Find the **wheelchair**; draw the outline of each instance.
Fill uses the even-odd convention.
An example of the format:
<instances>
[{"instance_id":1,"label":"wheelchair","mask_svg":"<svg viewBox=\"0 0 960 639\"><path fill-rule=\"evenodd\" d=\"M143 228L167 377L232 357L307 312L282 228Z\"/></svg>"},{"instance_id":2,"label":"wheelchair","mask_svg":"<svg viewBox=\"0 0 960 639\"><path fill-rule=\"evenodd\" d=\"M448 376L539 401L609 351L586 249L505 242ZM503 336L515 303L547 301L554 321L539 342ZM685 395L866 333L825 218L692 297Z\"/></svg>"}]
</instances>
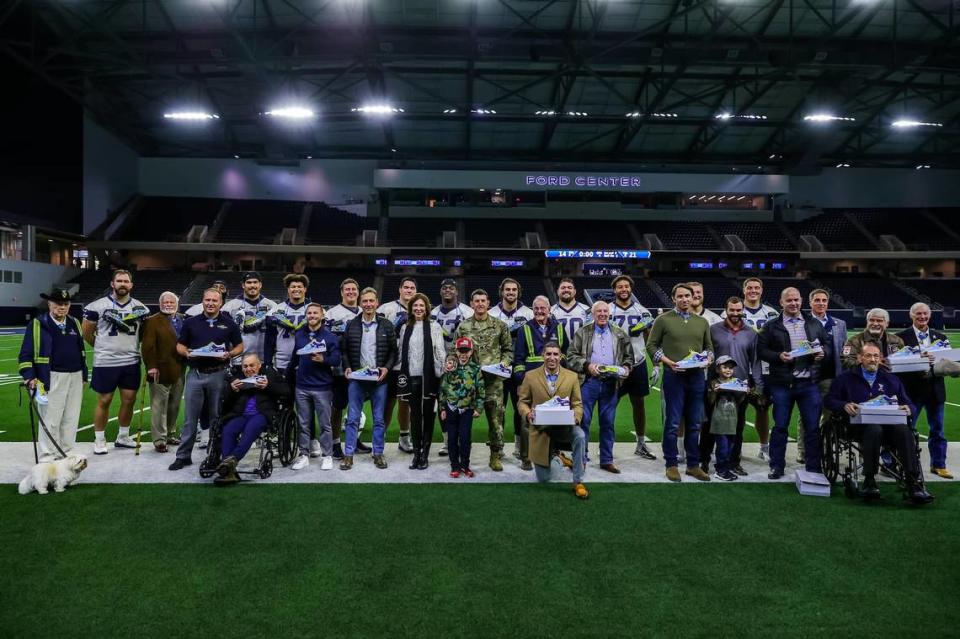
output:
<instances>
[{"instance_id":1,"label":"wheelchair","mask_svg":"<svg viewBox=\"0 0 960 639\"><path fill-rule=\"evenodd\" d=\"M252 470L237 468L237 473L257 476L261 479L269 478L272 474L274 466L274 459L278 458L282 466L286 467L296 458L298 450L298 436L299 424L294 410L292 397L286 397L279 401L277 414L259 436L254 446L260 452L256 465ZM212 426L207 454L199 466L199 475L204 478L212 477L222 460L221 456L222 424L218 421L217 426Z\"/></svg>"},{"instance_id":2,"label":"wheelchair","mask_svg":"<svg viewBox=\"0 0 960 639\"><path fill-rule=\"evenodd\" d=\"M851 425L847 416L842 414L833 414L821 424L821 456L823 473L832 486L841 481L847 498L855 498L859 496L859 477L862 466L860 444L857 438L855 425ZM906 498L911 485L907 480L904 465L897 452L887 450L894 463L884 467L887 475L893 477ZM925 490L921 461L921 447L918 432L911 426L914 444L914 453L919 472L913 486Z\"/></svg>"}]
</instances>

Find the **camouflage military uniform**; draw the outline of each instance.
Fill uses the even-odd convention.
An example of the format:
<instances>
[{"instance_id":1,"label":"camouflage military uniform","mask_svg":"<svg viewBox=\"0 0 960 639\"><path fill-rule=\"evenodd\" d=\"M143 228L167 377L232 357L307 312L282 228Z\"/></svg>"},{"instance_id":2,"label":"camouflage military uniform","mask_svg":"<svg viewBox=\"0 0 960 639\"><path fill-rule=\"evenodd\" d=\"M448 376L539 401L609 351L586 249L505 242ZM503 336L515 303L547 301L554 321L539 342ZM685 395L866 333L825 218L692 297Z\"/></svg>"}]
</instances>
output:
<instances>
[{"instance_id":1,"label":"camouflage military uniform","mask_svg":"<svg viewBox=\"0 0 960 639\"><path fill-rule=\"evenodd\" d=\"M488 315L485 320L480 321L473 317L463 320L457 328L456 337L468 337L474 342L474 353L482 366L501 363L510 368L513 360L512 342L509 330L505 323ZM503 443L503 422L505 406L503 400L503 378L484 372L485 394L484 408L488 424L490 454L502 455Z\"/></svg>"},{"instance_id":2,"label":"camouflage military uniform","mask_svg":"<svg viewBox=\"0 0 960 639\"><path fill-rule=\"evenodd\" d=\"M843 348L842 357L842 364L844 369L851 369L856 368L859 364L857 359L866 341L879 341L864 331L848 339ZM903 348L905 344L902 339L892 332L885 332L884 341L886 345L886 352L881 352L883 365L888 369L887 359L889 355Z\"/></svg>"}]
</instances>

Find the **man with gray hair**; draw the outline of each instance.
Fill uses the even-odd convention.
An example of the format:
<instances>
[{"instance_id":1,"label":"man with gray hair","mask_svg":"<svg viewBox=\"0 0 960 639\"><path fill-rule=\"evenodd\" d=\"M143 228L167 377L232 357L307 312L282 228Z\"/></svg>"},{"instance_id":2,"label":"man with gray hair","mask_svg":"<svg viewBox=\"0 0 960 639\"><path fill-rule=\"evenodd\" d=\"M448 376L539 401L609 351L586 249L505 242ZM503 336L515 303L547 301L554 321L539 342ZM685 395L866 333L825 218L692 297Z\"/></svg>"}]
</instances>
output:
<instances>
[{"instance_id":1,"label":"man with gray hair","mask_svg":"<svg viewBox=\"0 0 960 639\"><path fill-rule=\"evenodd\" d=\"M907 395L913 402L916 408L912 415L914 428L918 424L920 412L924 410L929 430L928 443L930 458L930 472L944 479L953 479L953 475L946 469L947 441L944 435L944 417L946 397L945 383L942 376L935 375L934 354L928 354L930 366L926 371L903 373L897 375L903 383ZM938 343L950 344L946 335L930 326L931 312L927 304L918 301L910 309L911 327L897 334L906 346L919 348L922 354Z\"/></svg>"},{"instance_id":2,"label":"man with gray hair","mask_svg":"<svg viewBox=\"0 0 960 639\"><path fill-rule=\"evenodd\" d=\"M561 323L550 315L550 303L547 297L539 295L532 302L533 320L524 324L519 330L514 349L513 374L518 388L527 372L539 368L544 364L543 347L549 342L556 342L561 352L561 362L564 358L569 345L569 340ZM533 470L533 466L529 459L529 426L526 420L521 420L521 428L518 446L523 470Z\"/></svg>"},{"instance_id":3,"label":"man with gray hair","mask_svg":"<svg viewBox=\"0 0 960 639\"><path fill-rule=\"evenodd\" d=\"M147 318L144 322L142 330L141 353L146 370L151 400L151 436L156 452L165 453L169 445L176 445L180 443L176 435L176 425L183 393L184 377L184 362L176 347L184 322L184 317L179 311L179 297L172 292L166 290L159 298L159 312Z\"/></svg>"},{"instance_id":4,"label":"man with gray hair","mask_svg":"<svg viewBox=\"0 0 960 639\"><path fill-rule=\"evenodd\" d=\"M881 365L889 369L887 359L890 354L899 350L904 346L904 342L898 335L888 331L889 321L889 313L883 308L872 308L866 315L867 326L864 331L852 337L844 344L841 356L841 361L843 368L856 370L859 366L859 357L863 344L869 341L879 344L881 349Z\"/></svg>"}]
</instances>

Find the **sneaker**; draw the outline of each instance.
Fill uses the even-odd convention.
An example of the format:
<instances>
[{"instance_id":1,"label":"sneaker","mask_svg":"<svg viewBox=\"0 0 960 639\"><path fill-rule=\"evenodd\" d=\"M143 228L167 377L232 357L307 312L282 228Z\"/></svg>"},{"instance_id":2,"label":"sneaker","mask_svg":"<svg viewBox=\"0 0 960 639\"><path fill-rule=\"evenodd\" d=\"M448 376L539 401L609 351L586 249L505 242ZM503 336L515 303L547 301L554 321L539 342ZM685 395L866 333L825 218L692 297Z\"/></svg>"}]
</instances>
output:
<instances>
[{"instance_id":1,"label":"sneaker","mask_svg":"<svg viewBox=\"0 0 960 639\"><path fill-rule=\"evenodd\" d=\"M521 461L521 470L526 471L532 471L533 469L533 465L528 458Z\"/></svg>"},{"instance_id":2,"label":"sneaker","mask_svg":"<svg viewBox=\"0 0 960 639\"><path fill-rule=\"evenodd\" d=\"M323 454L322 449L320 443L317 439L312 439L310 443L309 456L314 458L321 457Z\"/></svg>"},{"instance_id":3,"label":"sneaker","mask_svg":"<svg viewBox=\"0 0 960 639\"><path fill-rule=\"evenodd\" d=\"M452 470L449 474L450 477L455 479L459 478L461 474L459 470Z\"/></svg>"},{"instance_id":4,"label":"sneaker","mask_svg":"<svg viewBox=\"0 0 960 639\"><path fill-rule=\"evenodd\" d=\"M769 444L761 444L757 457L762 461L767 460L769 455Z\"/></svg>"},{"instance_id":5,"label":"sneaker","mask_svg":"<svg viewBox=\"0 0 960 639\"><path fill-rule=\"evenodd\" d=\"M747 471L744 470L741 465L737 464L739 465L734 466L732 470L735 474L742 477L742 476L746 476L748 475Z\"/></svg>"},{"instance_id":6,"label":"sneaker","mask_svg":"<svg viewBox=\"0 0 960 639\"><path fill-rule=\"evenodd\" d=\"M566 468L572 469L573 465L573 461L571 457L568 457L564 452L559 452L558 457L562 465Z\"/></svg>"},{"instance_id":7,"label":"sneaker","mask_svg":"<svg viewBox=\"0 0 960 639\"><path fill-rule=\"evenodd\" d=\"M656 457L643 442L638 442L637 446L634 452L635 455L639 456L643 459L650 460L656 460Z\"/></svg>"},{"instance_id":8,"label":"sneaker","mask_svg":"<svg viewBox=\"0 0 960 639\"><path fill-rule=\"evenodd\" d=\"M500 457L497 453L491 453L490 457L489 466L493 471L499 472L503 470L503 466Z\"/></svg>"},{"instance_id":9,"label":"sneaker","mask_svg":"<svg viewBox=\"0 0 960 639\"><path fill-rule=\"evenodd\" d=\"M784 476L784 471L780 469L771 469L767 476L769 480L778 480Z\"/></svg>"},{"instance_id":10,"label":"sneaker","mask_svg":"<svg viewBox=\"0 0 960 639\"><path fill-rule=\"evenodd\" d=\"M575 495L578 499L585 500L589 498L589 493L583 483L574 484L573 491Z\"/></svg>"},{"instance_id":11,"label":"sneaker","mask_svg":"<svg viewBox=\"0 0 960 639\"><path fill-rule=\"evenodd\" d=\"M344 470L344 471L352 469L353 465L353 456L344 456L339 466L340 470Z\"/></svg>"},{"instance_id":12,"label":"sneaker","mask_svg":"<svg viewBox=\"0 0 960 639\"><path fill-rule=\"evenodd\" d=\"M465 469L461 472L468 478L472 478L475 477L475 472L470 469Z\"/></svg>"},{"instance_id":13,"label":"sneaker","mask_svg":"<svg viewBox=\"0 0 960 639\"><path fill-rule=\"evenodd\" d=\"M104 455L108 453L106 441L104 440L95 440L93 452L97 455Z\"/></svg>"},{"instance_id":14,"label":"sneaker","mask_svg":"<svg viewBox=\"0 0 960 639\"><path fill-rule=\"evenodd\" d=\"M197 439L197 447L203 450L207 449L209 445L209 429L207 430L201 430L198 438Z\"/></svg>"},{"instance_id":15,"label":"sneaker","mask_svg":"<svg viewBox=\"0 0 960 639\"><path fill-rule=\"evenodd\" d=\"M377 469L387 469L388 465L383 456L384 455L373 455L372 459Z\"/></svg>"},{"instance_id":16,"label":"sneaker","mask_svg":"<svg viewBox=\"0 0 960 639\"><path fill-rule=\"evenodd\" d=\"M176 436L167 436L166 441L167 446L178 446L181 442L180 438Z\"/></svg>"},{"instance_id":17,"label":"sneaker","mask_svg":"<svg viewBox=\"0 0 960 639\"><path fill-rule=\"evenodd\" d=\"M413 454L413 448L410 436L407 432L400 435L398 445L399 451L409 454Z\"/></svg>"},{"instance_id":18,"label":"sneaker","mask_svg":"<svg viewBox=\"0 0 960 639\"><path fill-rule=\"evenodd\" d=\"M686 470L685 474L694 478L700 481L710 481L710 476L706 473L698 466L697 467L689 468Z\"/></svg>"},{"instance_id":19,"label":"sneaker","mask_svg":"<svg viewBox=\"0 0 960 639\"><path fill-rule=\"evenodd\" d=\"M180 458L177 458L167 469L171 471L176 471L181 469L187 466L192 465L192 460Z\"/></svg>"},{"instance_id":20,"label":"sneaker","mask_svg":"<svg viewBox=\"0 0 960 639\"><path fill-rule=\"evenodd\" d=\"M333 456L323 456L321 464L321 470L327 471L328 470L332 470L333 466Z\"/></svg>"},{"instance_id":21,"label":"sneaker","mask_svg":"<svg viewBox=\"0 0 960 639\"><path fill-rule=\"evenodd\" d=\"M358 440L355 449L355 454L367 454L372 452L372 448L369 446Z\"/></svg>"},{"instance_id":22,"label":"sneaker","mask_svg":"<svg viewBox=\"0 0 960 639\"><path fill-rule=\"evenodd\" d=\"M291 470L297 471L301 470L305 468L309 465L309 455L300 454L295 460L291 466Z\"/></svg>"},{"instance_id":23,"label":"sneaker","mask_svg":"<svg viewBox=\"0 0 960 639\"><path fill-rule=\"evenodd\" d=\"M726 470L721 472L719 471L715 472L713 476L716 479L722 481L734 481L738 479L738 476L729 470Z\"/></svg>"},{"instance_id":24,"label":"sneaker","mask_svg":"<svg viewBox=\"0 0 960 639\"><path fill-rule=\"evenodd\" d=\"M443 443L440 448L438 452L438 456L444 457L448 456L448 451L447 444Z\"/></svg>"},{"instance_id":25,"label":"sneaker","mask_svg":"<svg viewBox=\"0 0 960 639\"><path fill-rule=\"evenodd\" d=\"M135 449L137 446L135 440L128 435L126 436L118 436L114 443L114 448L124 448Z\"/></svg>"},{"instance_id":26,"label":"sneaker","mask_svg":"<svg viewBox=\"0 0 960 639\"><path fill-rule=\"evenodd\" d=\"M342 449L342 443L335 443L333 446L333 452L332 457L337 460L343 460L344 456Z\"/></svg>"}]
</instances>

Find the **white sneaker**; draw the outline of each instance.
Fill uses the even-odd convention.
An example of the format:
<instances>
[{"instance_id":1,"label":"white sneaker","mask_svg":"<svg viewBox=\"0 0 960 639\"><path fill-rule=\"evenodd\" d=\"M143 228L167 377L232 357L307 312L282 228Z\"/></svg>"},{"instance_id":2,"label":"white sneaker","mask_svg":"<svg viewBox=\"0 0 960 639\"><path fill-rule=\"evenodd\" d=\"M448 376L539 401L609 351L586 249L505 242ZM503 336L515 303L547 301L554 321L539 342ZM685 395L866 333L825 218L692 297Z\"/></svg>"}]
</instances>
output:
<instances>
[{"instance_id":1,"label":"white sneaker","mask_svg":"<svg viewBox=\"0 0 960 639\"><path fill-rule=\"evenodd\" d=\"M758 454L758 459L763 460L767 460L769 455L769 444L765 445L761 445Z\"/></svg>"},{"instance_id":2,"label":"white sneaker","mask_svg":"<svg viewBox=\"0 0 960 639\"><path fill-rule=\"evenodd\" d=\"M208 448L209 444L209 431L201 430L199 435L197 439L197 447L204 450Z\"/></svg>"},{"instance_id":3,"label":"white sneaker","mask_svg":"<svg viewBox=\"0 0 960 639\"><path fill-rule=\"evenodd\" d=\"M136 441L128 435L126 436L118 436L114 443L115 448L136 448Z\"/></svg>"},{"instance_id":4,"label":"white sneaker","mask_svg":"<svg viewBox=\"0 0 960 639\"><path fill-rule=\"evenodd\" d=\"M333 469L333 456L323 456L321 464L321 470L327 471Z\"/></svg>"},{"instance_id":5,"label":"white sneaker","mask_svg":"<svg viewBox=\"0 0 960 639\"><path fill-rule=\"evenodd\" d=\"M310 443L310 457L316 458L322 456L322 449L320 443L317 439L312 439Z\"/></svg>"},{"instance_id":6,"label":"white sneaker","mask_svg":"<svg viewBox=\"0 0 960 639\"><path fill-rule=\"evenodd\" d=\"M93 452L97 455L104 455L108 453L106 441L104 440L95 440L94 444L94 448Z\"/></svg>"},{"instance_id":7,"label":"white sneaker","mask_svg":"<svg viewBox=\"0 0 960 639\"><path fill-rule=\"evenodd\" d=\"M291 466L292 470L297 471L301 470L309 465L309 456L300 454L296 459Z\"/></svg>"},{"instance_id":8,"label":"white sneaker","mask_svg":"<svg viewBox=\"0 0 960 639\"><path fill-rule=\"evenodd\" d=\"M413 448L410 435L408 434L401 434L398 444L399 450L403 452L408 454L413 452Z\"/></svg>"},{"instance_id":9,"label":"white sneaker","mask_svg":"<svg viewBox=\"0 0 960 639\"><path fill-rule=\"evenodd\" d=\"M442 457L448 456L448 448L446 443L442 443L440 450L438 451L438 455Z\"/></svg>"}]
</instances>

